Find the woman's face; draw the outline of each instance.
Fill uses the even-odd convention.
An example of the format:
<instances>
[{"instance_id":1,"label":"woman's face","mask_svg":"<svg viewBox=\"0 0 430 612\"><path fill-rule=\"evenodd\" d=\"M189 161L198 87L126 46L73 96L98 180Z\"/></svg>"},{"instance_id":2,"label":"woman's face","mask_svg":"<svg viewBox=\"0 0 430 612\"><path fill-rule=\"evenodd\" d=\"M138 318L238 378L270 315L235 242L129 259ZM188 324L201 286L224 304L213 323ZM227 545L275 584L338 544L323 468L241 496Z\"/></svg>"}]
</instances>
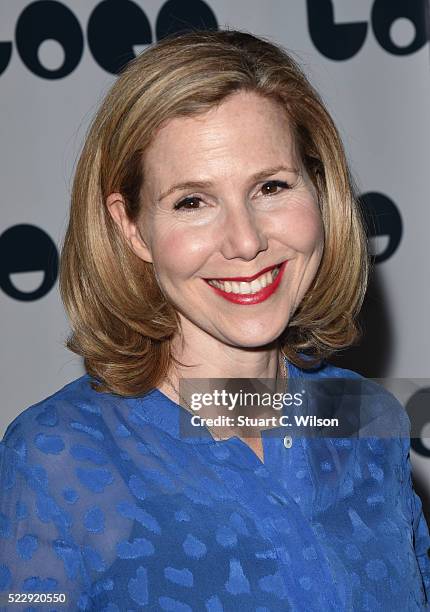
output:
<instances>
[{"instance_id":1,"label":"woman's face","mask_svg":"<svg viewBox=\"0 0 430 612\"><path fill-rule=\"evenodd\" d=\"M161 289L179 313L184 336L198 340L206 333L226 344L241 347L259 347L275 340L285 328L315 276L323 252L323 227L315 192L297 157L293 137L286 114L278 103L249 92L240 92L226 99L222 104L199 116L172 119L161 128L143 158L145 183L142 192L142 211L136 226L144 242L133 245L140 258L152 262ZM218 280L255 277L254 282Z\"/></svg>"}]
</instances>

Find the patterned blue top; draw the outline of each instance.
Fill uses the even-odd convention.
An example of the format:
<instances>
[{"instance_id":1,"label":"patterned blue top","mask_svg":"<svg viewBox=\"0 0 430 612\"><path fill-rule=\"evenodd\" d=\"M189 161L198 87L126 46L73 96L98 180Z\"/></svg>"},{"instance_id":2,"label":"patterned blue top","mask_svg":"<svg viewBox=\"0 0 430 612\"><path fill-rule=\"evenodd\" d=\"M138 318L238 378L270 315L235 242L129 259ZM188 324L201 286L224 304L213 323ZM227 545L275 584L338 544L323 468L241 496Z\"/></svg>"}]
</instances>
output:
<instances>
[{"instance_id":1,"label":"patterned blue top","mask_svg":"<svg viewBox=\"0 0 430 612\"><path fill-rule=\"evenodd\" d=\"M20 414L9 426L0 447L0 593L6 602L6 593L66 593L67 603L36 606L3 603L2 610L94 610L108 612L148 610L225 612L326 611L412 611L430 609L430 565L427 553L430 540L420 501L412 489L408 438L317 439L295 438L289 449L282 438L263 434L264 464L239 437L216 442L211 436L184 439L179 435L178 416L187 412L156 389L141 398L125 398L93 391L87 374ZM288 364L289 377L359 377L355 373L325 364L309 373ZM394 421L404 409L389 395Z\"/></svg>"}]
</instances>

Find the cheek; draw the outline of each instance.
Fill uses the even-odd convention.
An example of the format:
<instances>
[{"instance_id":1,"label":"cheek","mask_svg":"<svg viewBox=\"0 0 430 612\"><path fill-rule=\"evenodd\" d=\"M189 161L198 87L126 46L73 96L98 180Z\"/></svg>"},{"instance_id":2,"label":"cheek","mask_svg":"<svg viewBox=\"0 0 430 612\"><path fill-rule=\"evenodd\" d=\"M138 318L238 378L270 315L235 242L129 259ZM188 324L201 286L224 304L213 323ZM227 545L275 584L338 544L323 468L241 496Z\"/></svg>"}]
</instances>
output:
<instances>
[{"instance_id":1,"label":"cheek","mask_svg":"<svg viewBox=\"0 0 430 612\"><path fill-rule=\"evenodd\" d=\"M180 224L171 227L160 232L154 231L152 235L151 244L151 250L153 254L153 263L156 270L164 270L179 278L188 276L198 270L209 255L210 242L204 232Z\"/></svg>"},{"instance_id":2,"label":"cheek","mask_svg":"<svg viewBox=\"0 0 430 612\"><path fill-rule=\"evenodd\" d=\"M323 247L324 239L324 230L321 215L316 204L312 203L307 206L298 206L284 212L282 219L279 219L278 230L282 228L285 243L296 251L310 256L315 252L321 252Z\"/></svg>"}]
</instances>

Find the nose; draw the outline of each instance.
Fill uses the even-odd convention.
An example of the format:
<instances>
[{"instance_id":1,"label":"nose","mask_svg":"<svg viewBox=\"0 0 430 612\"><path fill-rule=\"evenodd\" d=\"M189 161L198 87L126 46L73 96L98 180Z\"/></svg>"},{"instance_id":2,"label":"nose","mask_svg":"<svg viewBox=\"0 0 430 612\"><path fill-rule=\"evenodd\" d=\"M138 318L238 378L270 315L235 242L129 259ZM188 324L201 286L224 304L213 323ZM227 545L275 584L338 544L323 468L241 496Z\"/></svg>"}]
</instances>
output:
<instances>
[{"instance_id":1,"label":"nose","mask_svg":"<svg viewBox=\"0 0 430 612\"><path fill-rule=\"evenodd\" d=\"M262 218L258 219L256 213L249 209L245 202L242 204L228 207L224 219L222 246L221 250L223 255L226 259L240 258L246 260L253 260L259 252L267 249L267 240L262 223Z\"/></svg>"}]
</instances>

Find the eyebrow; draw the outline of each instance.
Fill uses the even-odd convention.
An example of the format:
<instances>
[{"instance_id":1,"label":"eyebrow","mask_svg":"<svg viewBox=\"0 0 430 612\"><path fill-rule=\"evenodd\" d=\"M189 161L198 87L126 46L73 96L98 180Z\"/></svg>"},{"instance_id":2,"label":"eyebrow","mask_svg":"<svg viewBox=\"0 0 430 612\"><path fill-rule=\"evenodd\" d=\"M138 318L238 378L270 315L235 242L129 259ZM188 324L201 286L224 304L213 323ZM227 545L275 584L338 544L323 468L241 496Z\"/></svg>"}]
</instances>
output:
<instances>
[{"instance_id":1,"label":"eyebrow","mask_svg":"<svg viewBox=\"0 0 430 612\"><path fill-rule=\"evenodd\" d=\"M211 181L186 181L174 185L158 196L157 200L160 202L175 191L202 189L208 188L212 185ZM250 176L250 180L255 181L261 180L282 171L292 172L298 175L299 169L281 165L262 170Z\"/></svg>"}]
</instances>

